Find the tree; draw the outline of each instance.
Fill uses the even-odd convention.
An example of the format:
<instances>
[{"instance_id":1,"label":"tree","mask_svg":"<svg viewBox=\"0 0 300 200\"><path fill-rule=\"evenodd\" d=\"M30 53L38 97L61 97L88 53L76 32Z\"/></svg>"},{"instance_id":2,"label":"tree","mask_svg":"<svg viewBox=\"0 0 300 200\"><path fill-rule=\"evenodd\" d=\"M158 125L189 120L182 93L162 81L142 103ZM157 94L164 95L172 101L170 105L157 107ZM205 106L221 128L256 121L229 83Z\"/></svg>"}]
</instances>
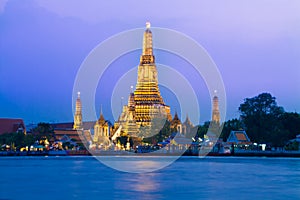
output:
<instances>
[{"instance_id":1,"label":"tree","mask_svg":"<svg viewBox=\"0 0 300 200\"><path fill-rule=\"evenodd\" d=\"M289 140L296 138L296 135L300 133L300 115L297 113L290 112L286 112L280 116L279 119L281 131L278 131L277 135L275 135L275 138L276 142L280 144L280 146L284 146Z\"/></svg>"},{"instance_id":2,"label":"tree","mask_svg":"<svg viewBox=\"0 0 300 200\"><path fill-rule=\"evenodd\" d=\"M42 140L46 139L48 140L53 137L54 137L54 130L50 124L48 123L40 122L42 123L38 123L38 126L32 131L35 133L37 141L38 140Z\"/></svg>"},{"instance_id":3,"label":"tree","mask_svg":"<svg viewBox=\"0 0 300 200\"><path fill-rule=\"evenodd\" d=\"M128 135L123 135L119 137L117 137L116 141L117 139L117 143L120 143L125 149L128 141L128 137L129 139L129 141L131 148L133 144L133 142L132 138L127 136Z\"/></svg>"},{"instance_id":4,"label":"tree","mask_svg":"<svg viewBox=\"0 0 300 200\"><path fill-rule=\"evenodd\" d=\"M241 119L245 126L248 135L251 140L255 142L264 143L266 142L271 143L276 146L282 146L282 141L279 140L279 135L284 134L284 129L283 131L282 125L280 121L280 117L284 114L284 109L277 105L275 97L268 93L263 93L251 98L246 98L242 104L240 105L239 110L241 114Z\"/></svg>"},{"instance_id":5,"label":"tree","mask_svg":"<svg viewBox=\"0 0 300 200\"><path fill-rule=\"evenodd\" d=\"M31 134L27 134L26 136L25 134L24 141L24 145L27 146L32 146L30 145L34 144L35 140L36 141L35 137Z\"/></svg>"},{"instance_id":6,"label":"tree","mask_svg":"<svg viewBox=\"0 0 300 200\"><path fill-rule=\"evenodd\" d=\"M280 120L282 124L283 128L289 132L288 139L292 139L296 137L297 134L300 134L300 114L295 112L285 112L284 114L280 116Z\"/></svg>"},{"instance_id":7,"label":"tree","mask_svg":"<svg viewBox=\"0 0 300 200\"><path fill-rule=\"evenodd\" d=\"M1 135L0 136L0 146L4 145L2 144L13 145L18 150L23 147L31 145L33 143L31 139L31 136L25 135L24 133L20 132L11 132L13 133L8 133Z\"/></svg>"},{"instance_id":8,"label":"tree","mask_svg":"<svg viewBox=\"0 0 300 200\"><path fill-rule=\"evenodd\" d=\"M207 133L210 123L211 122L207 121L205 122L203 123L205 124L196 126L193 128L197 128L196 134L195 138L197 139L198 138L203 138L206 133ZM193 130L192 132L194 132Z\"/></svg>"},{"instance_id":9,"label":"tree","mask_svg":"<svg viewBox=\"0 0 300 200\"><path fill-rule=\"evenodd\" d=\"M246 98L242 104L240 105L239 110L241 113L241 117L244 118L248 116L256 116L271 115L278 116L284 113L284 109L282 107L278 106L276 102L276 98L271 95L272 94L267 93L263 93L251 98Z\"/></svg>"},{"instance_id":10,"label":"tree","mask_svg":"<svg viewBox=\"0 0 300 200\"><path fill-rule=\"evenodd\" d=\"M163 121L164 123L163 127L158 131L158 134L157 132L157 127L155 130L157 134L153 135L152 136L143 138L143 142L153 144L157 144L155 143L161 142L171 136L172 131L170 127L170 122L167 120ZM175 132L174 129L173 131Z\"/></svg>"}]
</instances>

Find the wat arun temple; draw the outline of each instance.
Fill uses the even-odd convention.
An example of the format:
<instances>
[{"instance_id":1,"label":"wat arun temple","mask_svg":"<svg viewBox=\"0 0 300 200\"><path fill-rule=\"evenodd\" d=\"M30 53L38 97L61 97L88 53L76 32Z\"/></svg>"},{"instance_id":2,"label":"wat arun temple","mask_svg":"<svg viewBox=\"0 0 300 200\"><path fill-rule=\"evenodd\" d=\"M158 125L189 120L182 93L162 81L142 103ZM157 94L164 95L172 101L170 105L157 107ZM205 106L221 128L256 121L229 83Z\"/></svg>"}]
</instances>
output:
<instances>
[{"instance_id":1,"label":"wat arun temple","mask_svg":"<svg viewBox=\"0 0 300 200\"><path fill-rule=\"evenodd\" d=\"M116 136L120 134L120 131L126 133L132 137L145 136L150 136L149 130L153 130L153 126L156 126L156 128L162 127L166 120L172 121L172 117L170 113L170 107L166 105L160 93L158 85L158 76L157 69L155 63L155 56L153 55L152 38L152 33L150 29L150 24L148 21L146 24L146 29L144 33L143 42L143 49L138 68L138 74L137 79L136 90L131 92L128 99L128 105L123 106L123 111L115 125L118 129ZM155 125L154 122L158 122Z\"/></svg>"},{"instance_id":2,"label":"wat arun temple","mask_svg":"<svg viewBox=\"0 0 300 200\"><path fill-rule=\"evenodd\" d=\"M101 111L99 119L95 122L93 127L88 130L84 127L85 122L82 122L82 109L80 97L80 93L78 93L78 97L76 101L76 106L74 118L74 125L73 130L77 130L82 142L93 146L98 149L98 147L105 148L118 145L121 146L118 140L122 137L128 139L122 147L129 150L132 146L143 145L144 139L154 136L160 132L165 125L169 125L169 130L173 130L183 136L188 134L194 127L187 115L185 122L182 123L175 111L174 117L172 117L169 106L164 101L160 93L158 82L158 74L155 62L155 57L153 53L153 48L152 33L150 29L150 23L147 22L143 37L143 46L138 68L136 88L135 90L132 89L128 99L128 104L123 106L122 112L117 120L112 126L104 117L102 111ZM215 96L213 107L214 107L213 120L219 121L218 104L218 100Z\"/></svg>"}]
</instances>

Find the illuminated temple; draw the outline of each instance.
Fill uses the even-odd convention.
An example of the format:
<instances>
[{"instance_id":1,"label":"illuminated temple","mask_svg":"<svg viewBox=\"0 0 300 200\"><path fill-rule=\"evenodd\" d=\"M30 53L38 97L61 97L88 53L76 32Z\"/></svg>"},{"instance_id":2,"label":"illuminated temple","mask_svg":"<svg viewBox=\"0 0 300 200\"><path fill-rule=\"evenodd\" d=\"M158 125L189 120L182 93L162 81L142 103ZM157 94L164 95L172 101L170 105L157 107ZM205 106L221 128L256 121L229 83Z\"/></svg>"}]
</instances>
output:
<instances>
[{"instance_id":1,"label":"illuminated temple","mask_svg":"<svg viewBox=\"0 0 300 200\"><path fill-rule=\"evenodd\" d=\"M135 116L137 124L144 126L150 125L151 120L157 117L166 117L171 118L170 111L170 107L165 104L162 97L161 98L160 92L158 86L158 80L157 71L155 63L155 58L153 54L152 39L152 33L150 30L150 24L148 21L146 24L146 29L144 33L143 44L143 50L142 54L140 58L140 63L138 69L138 76L137 80L136 89L134 92L134 96Z\"/></svg>"},{"instance_id":2,"label":"illuminated temple","mask_svg":"<svg viewBox=\"0 0 300 200\"><path fill-rule=\"evenodd\" d=\"M67 130L63 130L60 135L67 135L73 138L74 133L76 133L76 140L81 139L84 144L89 145L89 149L107 149L113 146L117 147L117 149L124 149L120 144L121 139L127 138L126 141L122 141L123 145L126 142L125 149L129 149L133 146L139 145L143 143L143 139L148 138L159 133L166 123L172 131L185 135L191 132L194 127L188 117L188 116L183 124L175 111L174 119L170 113L170 107L166 105L160 93L158 85L158 74L153 53L152 38L152 33L150 29L150 23L146 22L146 29L143 36L143 47L139 62L136 87L131 86L131 91L129 95L127 105L123 106L122 111L118 119L113 126L109 121L104 118L101 106L100 118L96 121L90 123L93 125L87 126L89 122L82 122L82 106L80 97L80 93L78 93L75 109L73 127Z\"/></svg>"},{"instance_id":3,"label":"illuminated temple","mask_svg":"<svg viewBox=\"0 0 300 200\"><path fill-rule=\"evenodd\" d=\"M160 93L158 85L158 76L157 69L155 63L155 56L153 55L152 38L152 33L150 29L150 24L148 21L146 24L146 29L143 36L143 47L142 54L140 57L140 62L138 68L137 82L135 91L131 91L130 96L129 94L128 104L123 107L123 110L118 120L115 124L115 126L118 130L116 132L115 137L122 133L126 133L131 136L135 137L141 130L141 128L145 128L144 130L152 126L153 128L153 122L156 120L163 122L166 120L172 121L172 117L170 113L170 107L165 104L163 99ZM164 124L160 124L160 128L161 126Z\"/></svg>"}]
</instances>

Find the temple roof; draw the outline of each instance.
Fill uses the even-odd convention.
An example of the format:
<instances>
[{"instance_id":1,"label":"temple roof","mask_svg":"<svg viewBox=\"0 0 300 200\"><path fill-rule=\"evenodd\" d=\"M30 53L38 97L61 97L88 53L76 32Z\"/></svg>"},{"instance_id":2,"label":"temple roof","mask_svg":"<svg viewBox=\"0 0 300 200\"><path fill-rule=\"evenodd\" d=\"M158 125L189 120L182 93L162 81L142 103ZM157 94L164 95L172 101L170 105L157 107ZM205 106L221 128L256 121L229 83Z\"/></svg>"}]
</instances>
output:
<instances>
[{"instance_id":1,"label":"temple roof","mask_svg":"<svg viewBox=\"0 0 300 200\"><path fill-rule=\"evenodd\" d=\"M66 122L68 123L55 123L49 124L54 128L52 129L58 130L62 130L73 129L73 124L75 123L71 122ZM92 129L95 123L95 121L89 121L87 122L83 122L83 129L86 130Z\"/></svg>"},{"instance_id":2,"label":"temple roof","mask_svg":"<svg viewBox=\"0 0 300 200\"><path fill-rule=\"evenodd\" d=\"M102 113L101 113L99 118L98 121L99 122L105 122L105 119Z\"/></svg>"},{"instance_id":3,"label":"temple roof","mask_svg":"<svg viewBox=\"0 0 300 200\"><path fill-rule=\"evenodd\" d=\"M176 111L173 119L172 118L171 124L181 124L181 121L178 116L177 112Z\"/></svg>"},{"instance_id":4,"label":"temple roof","mask_svg":"<svg viewBox=\"0 0 300 200\"><path fill-rule=\"evenodd\" d=\"M23 119L4 118L0 118L0 134L16 132L20 129L18 128L22 128L25 133L26 131L26 130Z\"/></svg>"},{"instance_id":5,"label":"temple roof","mask_svg":"<svg viewBox=\"0 0 300 200\"><path fill-rule=\"evenodd\" d=\"M231 131L229 136L227 140L228 143L241 144L251 144L251 142L247 135L245 131Z\"/></svg>"}]
</instances>

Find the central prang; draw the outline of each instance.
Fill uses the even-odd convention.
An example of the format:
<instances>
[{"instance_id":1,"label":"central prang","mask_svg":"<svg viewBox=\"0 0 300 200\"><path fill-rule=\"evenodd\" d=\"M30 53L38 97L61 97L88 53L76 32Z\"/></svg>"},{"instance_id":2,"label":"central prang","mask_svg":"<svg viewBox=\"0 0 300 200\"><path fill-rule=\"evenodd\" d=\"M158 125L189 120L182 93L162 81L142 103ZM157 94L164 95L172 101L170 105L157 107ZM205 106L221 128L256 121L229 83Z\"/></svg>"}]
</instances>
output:
<instances>
[{"instance_id":1,"label":"central prang","mask_svg":"<svg viewBox=\"0 0 300 200\"><path fill-rule=\"evenodd\" d=\"M116 131L114 135L115 137L122 134L125 134L131 137L138 138L142 139L142 138L151 136L157 134L162 127L163 127L166 120L171 121L172 117L170 113L170 107L165 104L159 90L158 83L158 76L157 69L155 63L155 58L153 54L152 37L152 33L150 29L150 23L146 22L146 29L143 38L143 47L142 54L140 58L140 63L138 67L138 71L136 89L130 93L128 100L128 105L123 106L123 110L118 120L115 124L114 127ZM158 131L157 133L154 131Z\"/></svg>"}]
</instances>

